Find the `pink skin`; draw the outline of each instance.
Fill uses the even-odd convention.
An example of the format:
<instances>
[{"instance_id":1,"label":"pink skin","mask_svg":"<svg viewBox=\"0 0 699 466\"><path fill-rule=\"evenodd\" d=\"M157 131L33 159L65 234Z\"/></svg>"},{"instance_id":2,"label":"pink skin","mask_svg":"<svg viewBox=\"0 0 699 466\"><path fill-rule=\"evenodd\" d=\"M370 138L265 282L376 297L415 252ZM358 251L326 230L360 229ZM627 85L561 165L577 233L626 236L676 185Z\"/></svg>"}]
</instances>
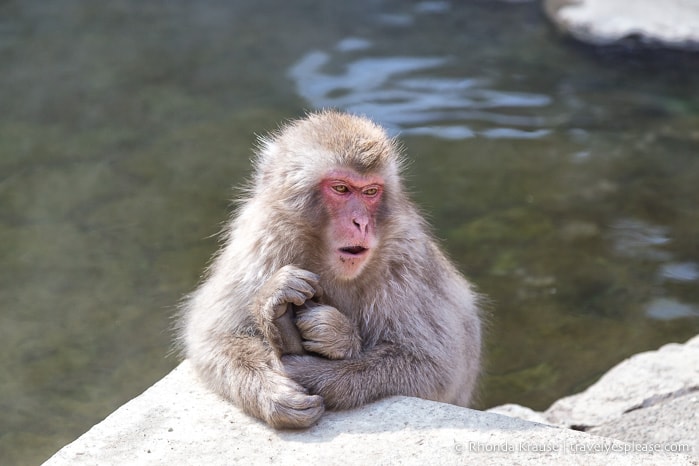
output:
<instances>
[{"instance_id":1,"label":"pink skin","mask_svg":"<svg viewBox=\"0 0 699 466\"><path fill-rule=\"evenodd\" d=\"M337 276L349 280L357 277L368 262L378 241L376 236L375 215L380 204L383 190L383 178L374 175L362 176L351 170L337 170L329 173L320 183L323 200L330 217L330 224L327 230L327 240L331 247L330 264Z\"/></svg>"}]
</instances>

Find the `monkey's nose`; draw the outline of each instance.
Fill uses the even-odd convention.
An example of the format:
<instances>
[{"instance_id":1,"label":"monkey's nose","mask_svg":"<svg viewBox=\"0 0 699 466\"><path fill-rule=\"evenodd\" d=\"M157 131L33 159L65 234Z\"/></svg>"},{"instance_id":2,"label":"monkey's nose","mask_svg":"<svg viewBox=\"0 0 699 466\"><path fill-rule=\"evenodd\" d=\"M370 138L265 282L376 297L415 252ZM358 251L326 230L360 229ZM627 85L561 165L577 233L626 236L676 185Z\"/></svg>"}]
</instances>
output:
<instances>
[{"instance_id":1,"label":"monkey's nose","mask_svg":"<svg viewBox=\"0 0 699 466\"><path fill-rule=\"evenodd\" d=\"M367 232L368 220L362 216L355 216L352 220L352 222L357 228L360 232L365 233Z\"/></svg>"}]
</instances>

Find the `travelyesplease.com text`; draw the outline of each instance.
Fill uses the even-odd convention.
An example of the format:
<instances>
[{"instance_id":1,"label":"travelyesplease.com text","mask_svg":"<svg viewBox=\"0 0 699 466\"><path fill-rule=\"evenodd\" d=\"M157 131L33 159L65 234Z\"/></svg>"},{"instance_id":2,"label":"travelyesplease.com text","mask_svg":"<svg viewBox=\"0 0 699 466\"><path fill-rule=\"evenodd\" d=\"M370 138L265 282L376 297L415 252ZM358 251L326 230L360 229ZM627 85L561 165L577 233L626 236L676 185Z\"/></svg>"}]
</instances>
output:
<instances>
[{"instance_id":1,"label":"travelyesplease.com text","mask_svg":"<svg viewBox=\"0 0 699 466\"><path fill-rule=\"evenodd\" d=\"M692 453L693 445L680 443L626 443L618 441L600 441L598 442L571 443L565 442L538 443L520 442L504 442L498 443L476 442L456 443L455 448L458 453L553 453L557 452L565 454L636 453Z\"/></svg>"}]
</instances>

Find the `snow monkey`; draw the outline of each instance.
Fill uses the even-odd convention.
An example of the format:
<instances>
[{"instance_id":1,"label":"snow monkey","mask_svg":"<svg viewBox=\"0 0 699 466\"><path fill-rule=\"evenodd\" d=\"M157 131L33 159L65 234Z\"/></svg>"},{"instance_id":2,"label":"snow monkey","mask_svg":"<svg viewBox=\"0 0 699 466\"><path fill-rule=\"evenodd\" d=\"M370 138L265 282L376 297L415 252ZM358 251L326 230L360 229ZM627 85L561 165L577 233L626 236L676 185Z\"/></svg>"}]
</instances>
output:
<instances>
[{"instance_id":1,"label":"snow monkey","mask_svg":"<svg viewBox=\"0 0 699 466\"><path fill-rule=\"evenodd\" d=\"M180 339L186 356L209 387L247 412L276 428L305 428L317 421L325 409L344 410L396 394L463 405L469 403L480 367L481 335L478 294L443 254L422 216L406 194L401 177L403 158L395 140L388 137L382 128L365 118L334 111L322 111L285 125L279 131L261 139L250 185L225 231L224 243L214 258L202 283L182 304Z\"/></svg>"}]
</instances>

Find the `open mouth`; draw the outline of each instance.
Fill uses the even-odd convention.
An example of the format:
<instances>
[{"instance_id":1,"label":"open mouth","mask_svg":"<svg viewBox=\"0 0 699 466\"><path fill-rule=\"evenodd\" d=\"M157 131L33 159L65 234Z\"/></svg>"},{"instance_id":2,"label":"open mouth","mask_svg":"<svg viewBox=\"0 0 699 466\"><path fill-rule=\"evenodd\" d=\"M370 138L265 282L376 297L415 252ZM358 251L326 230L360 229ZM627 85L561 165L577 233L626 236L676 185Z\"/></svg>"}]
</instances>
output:
<instances>
[{"instance_id":1,"label":"open mouth","mask_svg":"<svg viewBox=\"0 0 699 466\"><path fill-rule=\"evenodd\" d=\"M339 251L345 254L354 255L360 255L368 250L368 249L361 246L350 246L346 247L343 247L339 249Z\"/></svg>"}]
</instances>

